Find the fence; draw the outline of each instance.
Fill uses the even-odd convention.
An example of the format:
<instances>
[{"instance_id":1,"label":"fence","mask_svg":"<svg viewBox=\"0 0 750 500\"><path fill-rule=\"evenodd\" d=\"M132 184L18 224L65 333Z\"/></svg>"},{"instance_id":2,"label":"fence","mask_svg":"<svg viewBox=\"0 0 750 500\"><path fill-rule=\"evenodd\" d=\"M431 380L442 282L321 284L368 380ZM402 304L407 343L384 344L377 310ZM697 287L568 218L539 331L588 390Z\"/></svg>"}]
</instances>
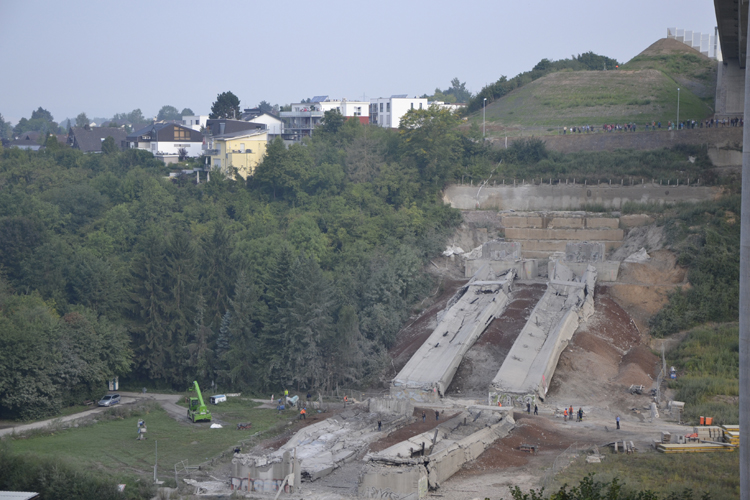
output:
<instances>
[{"instance_id":1,"label":"fence","mask_svg":"<svg viewBox=\"0 0 750 500\"><path fill-rule=\"evenodd\" d=\"M558 455L555 459L552 467L547 470L542 480L542 485L545 489L549 488L553 481L555 476L566 468L577 458L579 454L592 451L598 455L598 447L591 444L580 444L576 442L571 445L564 451Z\"/></svg>"}]
</instances>

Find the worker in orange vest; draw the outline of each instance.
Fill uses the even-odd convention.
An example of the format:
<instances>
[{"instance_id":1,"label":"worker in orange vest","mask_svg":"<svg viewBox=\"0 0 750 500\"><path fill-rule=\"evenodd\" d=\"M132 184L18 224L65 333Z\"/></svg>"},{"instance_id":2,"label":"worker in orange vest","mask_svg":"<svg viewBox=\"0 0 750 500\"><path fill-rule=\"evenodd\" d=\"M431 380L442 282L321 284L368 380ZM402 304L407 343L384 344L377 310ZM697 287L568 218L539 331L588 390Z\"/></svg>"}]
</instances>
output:
<instances>
[{"instance_id":1,"label":"worker in orange vest","mask_svg":"<svg viewBox=\"0 0 750 500\"><path fill-rule=\"evenodd\" d=\"M568 416L568 412L567 407L564 411L564 421L567 422Z\"/></svg>"},{"instance_id":2,"label":"worker in orange vest","mask_svg":"<svg viewBox=\"0 0 750 500\"><path fill-rule=\"evenodd\" d=\"M306 409L304 408L303 407L300 411L300 419L305 419L306 421Z\"/></svg>"},{"instance_id":3,"label":"worker in orange vest","mask_svg":"<svg viewBox=\"0 0 750 500\"><path fill-rule=\"evenodd\" d=\"M348 401L348 398L345 394L344 399L344 404L345 406Z\"/></svg>"}]
</instances>

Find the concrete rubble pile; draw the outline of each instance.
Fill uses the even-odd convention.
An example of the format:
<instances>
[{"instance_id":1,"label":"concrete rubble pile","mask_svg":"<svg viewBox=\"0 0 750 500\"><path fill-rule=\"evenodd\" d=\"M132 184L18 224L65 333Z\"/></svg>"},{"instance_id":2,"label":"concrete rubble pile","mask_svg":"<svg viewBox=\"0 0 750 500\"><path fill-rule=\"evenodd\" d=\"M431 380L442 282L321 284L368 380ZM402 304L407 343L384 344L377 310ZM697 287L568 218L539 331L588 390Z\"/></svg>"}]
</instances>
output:
<instances>
[{"instance_id":1,"label":"concrete rubble pile","mask_svg":"<svg viewBox=\"0 0 750 500\"><path fill-rule=\"evenodd\" d=\"M359 477L359 496L369 498L386 498L406 500L422 498L431 490L437 489L467 462L474 460L498 439L506 437L516 424L507 409L492 407L471 407L466 411L428 431L377 453L368 454L365 458L366 464Z\"/></svg>"},{"instance_id":2,"label":"concrete rubble pile","mask_svg":"<svg viewBox=\"0 0 750 500\"><path fill-rule=\"evenodd\" d=\"M301 481L313 481L329 474L339 467L355 459L370 443L382 438L383 434L378 431L377 420L381 420L386 429L396 429L413 421L413 406L399 402L386 402L377 407L378 413L371 411L363 406L359 406L317 423L305 427L299 431L285 444L275 451L264 455L246 454L236 454L232 461L232 485L242 491L273 491L274 485L278 486L294 467L285 466L295 455L300 464L299 471Z\"/></svg>"},{"instance_id":3,"label":"concrete rubble pile","mask_svg":"<svg viewBox=\"0 0 750 500\"><path fill-rule=\"evenodd\" d=\"M510 289L515 273L512 269L502 276L497 275L489 266L483 266L467 284L463 286L451 300L446 308L438 317L438 326L392 381L391 396L418 401L436 401L443 395L450 384L464 356L493 319L503 313L509 301Z\"/></svg>"},{"instance_id":4,"label":"concrete rubble pile","mask_svg":"<svg viewBox=\"0 0 750 500\"><path fill-rule=\"evenodd\" d=\"M496 275L502 275L513 269L517 278L524 280L537 278L539 273L539 259L522 259L522 243L495 240L489 241L467 253L462 255L465 261L465 276L470 277L483 267L488 266Z\"/></svg>"},{"instance_id":5,"label":"concrete rubble pile","mask_svg":"<svg viewBox=\"0 0 750 500\"><path fill-rule=\"evenodd\" d=\"M577 276L566 264L558 260L552 262L548 287L542 299L538 302L491 384L491 389L503 400L522 398L531 395L544 399L561 353L582 321L586 321L594 313L594 289L597 277L597 269L589 264L581 276Z\"/></svg>"}]
</instances>

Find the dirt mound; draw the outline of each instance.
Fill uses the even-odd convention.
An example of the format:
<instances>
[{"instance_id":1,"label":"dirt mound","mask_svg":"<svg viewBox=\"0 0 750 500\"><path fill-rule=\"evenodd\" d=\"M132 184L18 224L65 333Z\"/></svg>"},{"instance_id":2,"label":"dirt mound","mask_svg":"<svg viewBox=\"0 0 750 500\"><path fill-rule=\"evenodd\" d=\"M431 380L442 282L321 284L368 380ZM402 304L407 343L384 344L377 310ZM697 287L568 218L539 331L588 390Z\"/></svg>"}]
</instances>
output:
<instances>
[{"instance_id":1,"label":"dirt mound","mask_svg":"<svg viewBox=\"0 0 750 500\"><path fill-rule=\"evenodd\" d=\"M658 365L659 361L659 357L654 354L645 346L640 345L631 349L622 359L619 371L613 382L624 385L643 385L647 388L650 388L659 371Z\"/></svg>"},{"instance_id":2,"label":"dirt mound","mask_svg":"<svg viewBox=\"0 0 750 500\"><path fill-rule=\"evenodd\" d=\"M687 273L686 269L676 264L677 259L675 254L668 250L658 250L649 253L650 259L646 262L639 263L629 262L624 262L621 264L618 276L618 282L639 284L643 285L656 284L679 284L685 282Z\"/></svg>"},{"instance_id":3,"label":"dirt mound","mask_svg":"<svg viewBox=\"0 0 750 500\"><path fill-rule=\"evenodd\" d=\"M579 331L587 331L592 333L608 342L622 353L629 351L632 347L640 343L640 333L630 317L613 299L609 297L606 288L597 285L595 299L595 313L587 322L583 323Z\"/></svg>"},{"instance_id":4,"label":"dirt mound","mask_svg":"<svg viewBox=\"0 0 750 500\"><path fill-rule=\"evenodd\" d=\"M527 464L532 455L519 450L520 445L527 444L537 446L538 453L559 453L571 445L575 440L561 433L548 418L528 416L522 413L515 413L516 425L510 435L496 442L475 460L466 464L458 474L466 476L483 474L496 469L521 466Z\"/></svg>"},{"instance_id":5,"label":"dirt mound","mask_svg":"<svg viewBox=\"0 0 750 500\"><path fill-rule=\"evenodd\" d=\"M635 57L642 56L647 56L651 57L655 56L677 54L690 54L699 56L708 60L708 57L702 54L698 51L675 39L664 38L655 42Z\"/></svg>"}]
</instances>

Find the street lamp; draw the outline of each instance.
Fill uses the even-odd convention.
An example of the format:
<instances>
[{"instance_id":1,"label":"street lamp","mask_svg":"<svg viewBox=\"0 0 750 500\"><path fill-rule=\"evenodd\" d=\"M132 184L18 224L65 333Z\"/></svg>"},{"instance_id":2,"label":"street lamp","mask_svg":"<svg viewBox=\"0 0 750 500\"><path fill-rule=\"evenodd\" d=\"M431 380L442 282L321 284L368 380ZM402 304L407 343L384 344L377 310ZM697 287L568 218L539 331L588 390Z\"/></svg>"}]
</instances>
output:
<instances>
[{"instance_id":1,"label":"street lamp","mask_svg":"<svg viewBox=\"0 0 750 500\"><path fill-rule=\"evenodd\" d=\"M679 114L680 96L680 88L677 88L678 93L677 108L677 121L676 126L679 127Z\"/></svg>"},{"instance_id":2,"label":"street lamp","mask_svg":"<svg viewBox=\"0 0 750 500\"><path fill-rule=\"evenodd\" d=\"M484 139L486 135L485 131L486 117L486 102L487 98L483 98L483 139Z\"/></svg>"}]
</instances>

